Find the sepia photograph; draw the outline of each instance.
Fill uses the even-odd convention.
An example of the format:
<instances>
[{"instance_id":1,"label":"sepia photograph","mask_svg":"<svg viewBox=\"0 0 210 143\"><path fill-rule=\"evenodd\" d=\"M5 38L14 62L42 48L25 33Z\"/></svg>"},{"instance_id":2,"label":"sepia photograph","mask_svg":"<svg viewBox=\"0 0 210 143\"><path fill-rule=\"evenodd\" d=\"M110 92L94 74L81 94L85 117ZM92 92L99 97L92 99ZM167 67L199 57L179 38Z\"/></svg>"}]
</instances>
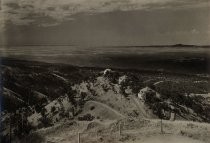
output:
<instances>
[{"instance_id":1,"label":"sepia photograph","mask_svg":"<svg viewBox=\"0 0 210 143\"><path fill-rule=\"evenodd\" d=\"M0 0L0 143L210 143L210 0Z\"/></svg>"}]
</instances>

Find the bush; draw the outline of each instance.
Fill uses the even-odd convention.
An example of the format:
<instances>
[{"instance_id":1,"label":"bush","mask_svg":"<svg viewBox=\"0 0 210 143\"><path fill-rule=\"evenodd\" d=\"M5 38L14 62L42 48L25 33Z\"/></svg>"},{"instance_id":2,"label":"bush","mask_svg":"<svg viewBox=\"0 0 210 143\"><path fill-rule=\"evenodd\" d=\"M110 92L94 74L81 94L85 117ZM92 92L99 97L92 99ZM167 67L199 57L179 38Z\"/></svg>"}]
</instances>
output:
<instances>
[{"instance_id":1,"label":"bush","mask_svg":"<svg viewBox=\"0 0 210 143\"><path fill-rule=\"evenodd\" d=\"M52 106L51 108L51 112L54 113L56 109L55 106Z\"/></svg>"},{"instance_id":2,"label":"bush","mask_svg":"<svg viewBox=\"0 0 210 143\"><path fill-rule=\"evenodd\" d=\"M86 115L79 117L78 118L79 121L92 121L95 117L90 114L86 114Z\"/></svg>"},{"instance_id":3,"label":"bush","mask_svg":"<svg viewBox=\"0 0 210 143\"><path fill-rule=\"evenodd\" d=\"M95 106L91 106L90 109L90 110L94 110L95 108Z\"/></svg>"},{"instance_id":4,"label":"bush","mask_svg":"<svg viewBox=\"0 0 210 143\"><path fill-rule=\"evenodd\" d=\"M77 104L77 103L75 99L75 97L77 93L76 91L71 88L69 88L67 92L68 98L70 103L72 103L75 107Z\"/></svg>"},{"instance_id":5,"label":"bush","mask_svg":"<svg viewBox=\"0 0 210 143\"><path fill-rule=\"evenodd\" d=\"M37 133L33 133L31 134L30 134L19 141L19 143L44 143L45 142L45 138L39 134Z\"/></svg>"},{"instance_id":6,"label":"bush","mask_svg":"<svg viewBox=\"0 0 210 143\"><path fill-rule=\"evenodd\" d=\"M53 125L52 123L52 119L47 117L42 117L40 120L44 127L49 127Z\"/></svg>"},{"instance_id":7,"label":"bush","mask_svg":"<svg viewBox=\"0 0 210 143\"><path fill-rule=\"evenodd\" d=\"M118 82L119 76L120 76L118 72L109 72L104 76L108 78L111 83L117 84Z\"/></svg>"}]
</instances>

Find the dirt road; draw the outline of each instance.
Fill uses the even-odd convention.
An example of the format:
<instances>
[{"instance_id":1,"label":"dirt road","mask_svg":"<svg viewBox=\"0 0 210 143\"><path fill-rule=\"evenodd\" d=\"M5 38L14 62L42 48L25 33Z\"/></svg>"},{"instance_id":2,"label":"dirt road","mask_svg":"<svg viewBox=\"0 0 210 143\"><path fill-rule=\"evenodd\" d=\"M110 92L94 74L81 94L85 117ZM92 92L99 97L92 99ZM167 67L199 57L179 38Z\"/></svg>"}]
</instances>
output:
<instances>
[{"instance_id":1,"label":"dirt road","mask_svg":"<svg viewBox=\"0 0 210 143\"><path fill-rule=\"evenodd\" d=\"M133 142L125 142L128 143L170 143L168 142L173 143L204 143L201 141L192 139L192 138L185 137L176 135L160 135L152 137L151 137L144 140L137 141Z\"/></svg>"}]
</instances>

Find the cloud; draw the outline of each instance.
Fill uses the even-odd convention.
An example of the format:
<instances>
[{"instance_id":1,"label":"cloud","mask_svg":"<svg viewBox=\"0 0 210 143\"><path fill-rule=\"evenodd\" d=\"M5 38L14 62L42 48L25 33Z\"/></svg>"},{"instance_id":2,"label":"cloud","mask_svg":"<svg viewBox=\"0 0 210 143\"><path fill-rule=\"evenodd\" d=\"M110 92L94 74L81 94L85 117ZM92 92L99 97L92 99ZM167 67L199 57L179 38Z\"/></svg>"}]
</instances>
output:
<instances>
[{"instance_id":1,"label":"cloud","mask_svg":"<svg viewBox=\"0 0 210 143\"><path fill-rule=\"evenodd\" d=\"M165 8L180 8L191 7L206 6L210 6L209 0L152 0L2 0L2 4L0 16L0 30L4 28L8 21L16 25L26 25L30 24L35 23L40 26L52 26L57 25L62 22L68 20L72 20L74 15L82 13L89 14L106 13L104 12L121 11L144 10L160 9ZM40 17L48 17L54 20L49 23L48 20L40 20Z\"/></svg>"}]
</instances>

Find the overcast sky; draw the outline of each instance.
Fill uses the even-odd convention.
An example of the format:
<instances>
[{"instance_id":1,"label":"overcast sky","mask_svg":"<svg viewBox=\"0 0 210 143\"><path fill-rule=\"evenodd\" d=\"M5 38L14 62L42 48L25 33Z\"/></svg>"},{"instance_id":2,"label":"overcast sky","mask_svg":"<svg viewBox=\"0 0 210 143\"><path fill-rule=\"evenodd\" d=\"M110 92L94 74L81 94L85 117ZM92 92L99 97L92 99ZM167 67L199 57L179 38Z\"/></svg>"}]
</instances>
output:
<instances>
[{"instance_id":1,"label":"overcast sky","mask_svg":"<svg viewBox=\"0 0 210 143\"><path fill-rule=\"evenodd\" d=\"M188 44L194 44L205 45L210 44L210 0L1 0L0 27L0 42L4 44L15 45L36 44L77 45L91 46L112 45L152 45L175 44L179 43Z\"/></svg>"}]
</instances>

